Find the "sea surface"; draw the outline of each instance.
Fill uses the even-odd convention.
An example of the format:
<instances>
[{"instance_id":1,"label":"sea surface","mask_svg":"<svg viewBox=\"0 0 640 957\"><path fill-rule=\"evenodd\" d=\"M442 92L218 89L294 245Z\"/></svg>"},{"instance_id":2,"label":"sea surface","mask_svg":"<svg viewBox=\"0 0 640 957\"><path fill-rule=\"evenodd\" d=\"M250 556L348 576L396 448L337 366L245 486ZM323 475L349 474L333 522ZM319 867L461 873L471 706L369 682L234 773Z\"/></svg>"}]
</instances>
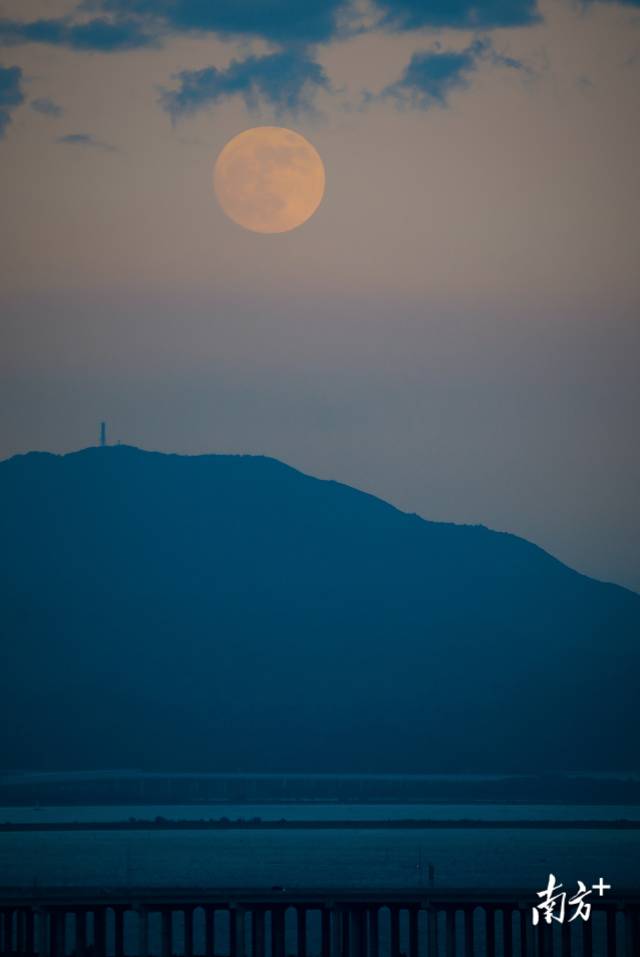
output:
<instances>
[{"instance_id":1,"label":"sea surface","mask_svg":"<svg viewBox=\"0 0 640 957\"><path fill-rule=\"evenodd\" d=\"M244 804L132 805L124 806L102 805L35 807L0 807L0 822L22 823L99 822L127 821L131 819L150 820L160 817L170 820L217 820L224 818L231 820L259 818L264 821L288 820L293 821L364 821L421 819L425 820L540 821L550 820L559 821L591 820L606 821L628 820L640 822L640 805L499 805L475 803L465 804L351 804L335 803L326 804L297 802L284 804Z\"/></svg>"},{"instance_id":2,"label":"sea surface","mask_svg":"<svg viewBox=\"0 0 640 957\"><path fill-rule=\"evenodd\" d=\"M0 884L7 886L82 885L110 886L129 885L236 887L429 887L429 866L433 866L435 887L513 887L543 889L551 872L569 888L575 888L579 879L589 886L602 877L614 887L640 888L640 830L617 830L613 827L596 830L545 828L414 830L371 829L227 830L48 831L0 833ZM0 822L89 822L163 818L177 820L196 819L330 820L473 819L513 821L604 820L640 820L640 807L488 805L212 805L169 806L0 808Z\"/></svg>"}]
</instances>

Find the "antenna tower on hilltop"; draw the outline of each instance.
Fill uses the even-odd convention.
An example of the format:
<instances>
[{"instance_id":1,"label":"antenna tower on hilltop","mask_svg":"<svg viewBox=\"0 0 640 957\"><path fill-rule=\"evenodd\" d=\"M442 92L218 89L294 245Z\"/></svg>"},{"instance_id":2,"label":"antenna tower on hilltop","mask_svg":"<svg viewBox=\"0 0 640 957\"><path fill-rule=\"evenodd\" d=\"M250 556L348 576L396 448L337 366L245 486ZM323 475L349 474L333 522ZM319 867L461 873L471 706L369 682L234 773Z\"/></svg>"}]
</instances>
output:
<instances>
[{"instance_id":1,"label":"antenna tower on hilltop","mask_svg":"<svg viewBox=\"0 0 640 957\"><path fill-rule=\"evenodd\" d=\"M105 447L107 443L106 440L106 424L103 420L100 425L100 447Z\"/></svg>"}]
</instances>

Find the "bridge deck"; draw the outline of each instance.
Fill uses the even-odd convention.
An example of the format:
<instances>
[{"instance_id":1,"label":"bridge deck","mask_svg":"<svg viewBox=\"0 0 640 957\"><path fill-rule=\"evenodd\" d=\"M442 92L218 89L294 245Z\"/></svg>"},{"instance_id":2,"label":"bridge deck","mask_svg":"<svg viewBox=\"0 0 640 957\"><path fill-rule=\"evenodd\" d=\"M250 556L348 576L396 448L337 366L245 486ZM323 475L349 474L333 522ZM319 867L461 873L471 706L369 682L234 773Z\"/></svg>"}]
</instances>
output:
<instances>
[{"instance_id":1,"label":"bridge deck","mask_svg":"<svg viewBox=\"0 0 640 957\"><path fill-rule=\"evenodd\" d=\"M558 921L533 923L533 908L539 901L533 889L415 888L231 888L157 887L45 887L0 888L0 954L36 957L198 957L426 957L640 957L640 889L615 889L588 898L593 908L588 920L580 919Z\"/></svg>"}]
</instances>

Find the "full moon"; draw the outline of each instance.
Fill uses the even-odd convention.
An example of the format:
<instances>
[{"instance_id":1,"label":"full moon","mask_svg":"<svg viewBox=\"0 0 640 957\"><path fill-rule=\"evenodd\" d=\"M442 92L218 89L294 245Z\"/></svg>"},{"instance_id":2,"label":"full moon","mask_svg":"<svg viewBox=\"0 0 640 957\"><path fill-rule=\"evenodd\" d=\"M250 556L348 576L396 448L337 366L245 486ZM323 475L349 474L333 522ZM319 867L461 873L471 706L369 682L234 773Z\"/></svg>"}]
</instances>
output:
<instances>
[{"instance_id":1,"label":"full moon","mask_svg":"<svg viewBox=\"0 0 640 957\"><path fill-rule=\"evenodd\" d=\"M229 218L244 228L260 233L279 233L289 231L299 226L311 217L321 202L325 186L325 173L322 161L315 147L301 134L286 128L263 126L246 130L232 138L224 147L217 158L214 169L214 189L220 205Z\"/></svg>"}]
</instances>

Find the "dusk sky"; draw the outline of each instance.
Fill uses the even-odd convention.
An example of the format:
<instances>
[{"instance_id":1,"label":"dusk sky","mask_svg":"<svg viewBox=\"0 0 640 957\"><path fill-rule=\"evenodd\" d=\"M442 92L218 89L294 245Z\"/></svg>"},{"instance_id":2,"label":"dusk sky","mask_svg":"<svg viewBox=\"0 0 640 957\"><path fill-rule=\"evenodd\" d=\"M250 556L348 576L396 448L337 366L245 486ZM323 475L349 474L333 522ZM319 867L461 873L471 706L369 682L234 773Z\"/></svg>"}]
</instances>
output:
<instances>
[{"instance_id":1,"label":"dusk sky","mask_svg":"<svg viewBox=\"0 0 640 957\"><path fill-rule=\"evenodd\" d=\"M581 571L640 590L639 304L640 2L409 0L44 0L0 0L0 153L2 169L1 239L0 458L35 449L64 452L97 443L100 420L107 420L110 440L179 453L231 452L271 455L314 475L346 482L432 520L485 525L524 536ZM230 137L259 125L286 126L310 139L326 167L326 191L317 211L301 227L275 235L256 234L229 221L215 199L212 166Z\"/></svg>"}]
</instances>

